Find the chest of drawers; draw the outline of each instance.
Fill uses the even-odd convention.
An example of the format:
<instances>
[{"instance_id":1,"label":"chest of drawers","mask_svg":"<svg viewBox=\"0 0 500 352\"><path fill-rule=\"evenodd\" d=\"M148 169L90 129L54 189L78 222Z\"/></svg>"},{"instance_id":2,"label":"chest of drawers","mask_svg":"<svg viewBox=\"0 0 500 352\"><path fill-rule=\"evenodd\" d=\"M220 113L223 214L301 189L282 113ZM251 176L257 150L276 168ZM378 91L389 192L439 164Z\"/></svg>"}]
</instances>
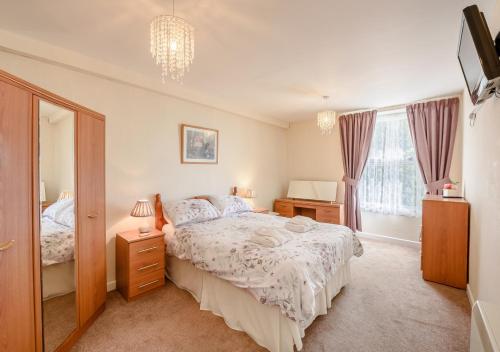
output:
<instances>
[{"instance_id":1,"label":"chest of drawers","mask_svg":"<svg viewBox=\"0 0 500 352\"><path fill-rule=\"evenodd\" d=\"M153 230L150 234L141 238L138 231L130 231L117 234L116 239L116 258L117 290L128 300L134 298L164 285L165 281L164 275L165 261L165 245L162 231Z\"/></svg>"}]
</instances>

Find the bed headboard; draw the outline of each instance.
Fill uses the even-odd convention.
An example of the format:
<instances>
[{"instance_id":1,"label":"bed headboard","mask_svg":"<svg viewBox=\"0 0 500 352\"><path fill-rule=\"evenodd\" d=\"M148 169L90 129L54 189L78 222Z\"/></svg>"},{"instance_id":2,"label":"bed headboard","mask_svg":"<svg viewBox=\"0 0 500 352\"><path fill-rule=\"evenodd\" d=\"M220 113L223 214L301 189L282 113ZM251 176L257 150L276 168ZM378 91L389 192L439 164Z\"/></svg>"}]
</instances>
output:
<instances>
[{"instance_id":1,"label":"bed headboard","mask_svg":"<svg viewBox=\"0 0 500 352\"><path fill-rule=\"evenodd\" d=\"M164 216L163 207L160 194L156 194L155 197L155 228L160 231L161 231L164 225L169 223L165 218Z\"/></svg>"},{"instance_id":2,"label":"bed headboard","mask_svg":"<svg viewBox=\"0 0 500 352\"><path fill-rule=\"evenodd\" d=\"M155 227L156 229L161 231L164 225L167 224L172 223L167 219L166 219L164 214L162 201L161 200L161 195L156 193L155 198ZM201 196L195 196L188 199L202 199L206 200L210 202L209 196L203 195L199 195Z\"/></svg>"}]
</instances>

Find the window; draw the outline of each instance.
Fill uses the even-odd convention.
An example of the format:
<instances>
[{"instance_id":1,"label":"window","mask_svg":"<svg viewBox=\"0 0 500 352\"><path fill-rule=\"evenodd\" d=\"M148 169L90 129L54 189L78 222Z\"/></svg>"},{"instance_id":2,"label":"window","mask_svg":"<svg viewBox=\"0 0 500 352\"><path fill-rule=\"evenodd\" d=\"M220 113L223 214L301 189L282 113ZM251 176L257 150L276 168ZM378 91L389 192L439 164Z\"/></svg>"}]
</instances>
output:
<instances>
[{"instance_id":1,"label":"window","mask_svg":"<svg viewBox=\"0 0 500 352\"><path fill-rule=\"evenodd\" d=\"M369 156L359 185L359 199L361 210L392 215L417 216L421 215L421 200L425 192L424 186L417 163L415 151L411 138L405 110L395 110L378 114Z\"/></svg>"}]
</instances>

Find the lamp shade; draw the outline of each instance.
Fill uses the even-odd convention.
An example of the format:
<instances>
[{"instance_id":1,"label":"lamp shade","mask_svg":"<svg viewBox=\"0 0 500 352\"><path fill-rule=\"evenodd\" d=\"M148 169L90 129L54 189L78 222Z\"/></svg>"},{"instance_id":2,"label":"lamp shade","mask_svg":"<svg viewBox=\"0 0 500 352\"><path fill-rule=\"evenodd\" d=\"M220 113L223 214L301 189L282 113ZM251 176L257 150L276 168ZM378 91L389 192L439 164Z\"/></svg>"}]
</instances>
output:
<instances>
[{"instance_id":1,"label":"lamp shade","mask_svg":"<svg viewBox=\"0 0 500 352\"><path fill-rule=\"evenodd\" d=\"M60 192L58 199L58 201L66 199L72 199L73 197L73 193L74 192L65 190L65 191Z\"/></svg>"},{"instance_id":2,"label":"lamp shade","mask_svg":"<svg viewBox=\"0 0 500 352\"><path fill-rule=\"evenodd\" d=\"M138 200L135 205L130 214L131 216L136 217L148 217L153 216L153 213L151 205L149 201L147 200Z\"/></svg>"},{"instance_id":3,"label":"lamp shade","mask_svg":"<svg viewBox=\"0 0 500 352\"><path fill-rule=\"evenodd\" d=\"M246 193L245 198L256 198L256 194L255 190L249 189L247 189Z\"/></svg>"},{"instance_id":4,"label":"lamp shade","mask_svg":"<svg viewBox=\"0 0 500 352\"><path fill-rule=\"evenodd\" d=\"M45 202L46 200L46 195L45 184L42 180L40 183L40 200L41 202Z\"/></svg>"}]
</instances>

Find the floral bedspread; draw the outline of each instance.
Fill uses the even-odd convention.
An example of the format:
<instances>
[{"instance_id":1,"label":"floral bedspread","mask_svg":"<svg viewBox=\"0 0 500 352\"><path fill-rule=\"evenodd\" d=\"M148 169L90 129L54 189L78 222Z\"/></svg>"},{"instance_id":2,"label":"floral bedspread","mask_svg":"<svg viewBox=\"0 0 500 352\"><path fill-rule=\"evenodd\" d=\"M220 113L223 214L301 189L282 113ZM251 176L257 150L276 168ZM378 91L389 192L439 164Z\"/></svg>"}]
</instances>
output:
<instances>
[{"instance_id":1,"label":"floral bedspread","mask_svg":"<svg viewBox=\"0 0 500 352\"><path fill-rule=\"evenodd\" d=\"M293 239L279 247L267 248L249 241L249 239L256 229L263 226L273 226L284 228L286 218L248 212L199 223L185 225L177 228L174 235L167 238L167 248L168 254L190 261L198 268L206 271L239 287L246 288L260 303L279 306L282 314L304 325L314 315L314 297L322 289L335 272L349 260L353 254L362 255L362 248L359 241L350 229L344 226L319 223L317 228L306 233L293 233Z\"/></svg>"},{"instance_id":2,"label":"floral bedspread","mask_svg":"<svg viewBox=\"0 0 500 352\"><path fill-rule=\"evenodd\" d=\"M74 257L74 248L75 242L74 229L60 224L46 217L42 217L41 224L41 237L40 235L41 246L42 266L46 266L59 263L63 263L72 260Z\"/></svg>"}]
</instances>

